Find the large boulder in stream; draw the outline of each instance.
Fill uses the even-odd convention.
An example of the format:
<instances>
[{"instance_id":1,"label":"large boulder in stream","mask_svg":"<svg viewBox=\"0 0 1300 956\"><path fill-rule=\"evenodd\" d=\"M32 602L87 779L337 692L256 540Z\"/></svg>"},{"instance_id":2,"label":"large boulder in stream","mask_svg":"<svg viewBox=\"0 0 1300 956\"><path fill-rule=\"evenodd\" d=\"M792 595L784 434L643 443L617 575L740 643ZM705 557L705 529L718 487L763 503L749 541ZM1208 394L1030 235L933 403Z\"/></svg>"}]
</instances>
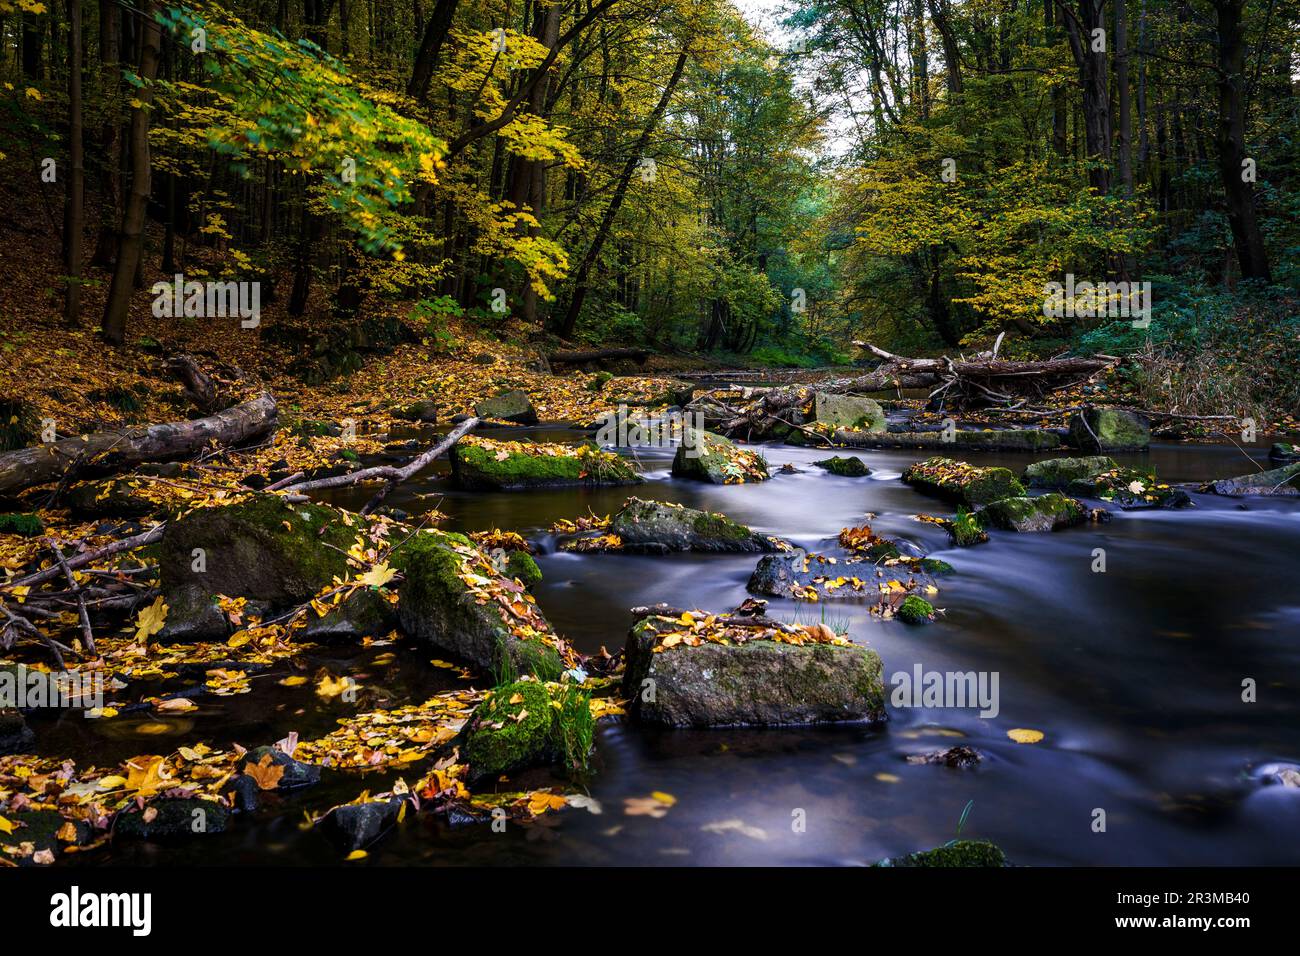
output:
<instances>
[{"instance_id":1,"label":"large boulder in stream","mask_svg":"<svg viewBox=\"0 0 1300 956\"><path fill-rule=\"evenodd\" d=\"M620 537L624 549L651 552L775 552L787 546L777 538L760 534L722 514L692 509L679 504L645 500L632 497L611 520L609 532Z\"/></svg>"},{"instance_id":2,"label":"large boulder in stream","mask_svg":"<svg viewBox=\"0 0 1300 956\"><path fill-rule=\"evenodd\" d=\"M973 508L979 507L1003 498L1024 496L1025 489L1009 469L998 467L982 467L941 457L934 457L908 467L902 477L903 481L924 493Z\"/></svg>"},{"instance_id":3,"label":"large boulder in stream","mask_svg":"<svg viewBox=\"0 0 1300 956\"><path fill-rule=\"evenodd\" d=\"M1075 457L1055 458L1033 463L1027 467L1023 476L1023 481L1026 486L1032 488L1065 489L1073 480L1087 479L1118 467L1117 463L1108 456Z\"/></svg>"},{"instance_id":4,"label":"large boulder in stream","mask_svg":"<svg viewBox=\"0 0 1300 956\"><path fill-rule=\"evenodd\" d=\"M677 450L672 466L672 474L677 477L692 479L718 484L735 484L766 480L770 477L765 460L757 453L737 446L727 438L700 429L684 428L681 444Z\"/></svg>"},{"instance_id":5,"label":"large boulder in stream","mask_svg":"<svg viewBox=\"0 0 1300 956\"><path fill-rule=\"evenodd\" d=\"M1148 449L1150 442L1150 426L1146 418L1137 413L1114 408L1089 408L1071 417L1069 428L1070 443L1074 448L1091 453L1098 454L1120 451L1134 451Z\"/></svg>"},{"instance_id":6,"label":"large boulder in stream","mask_svg":"<svg viewBox=\"0 0 1300 956\"><path fill-rule=\"evenodd\" d=\"M643 481L629 461L615 453L604 451L591 444L571 445L523 442L499 442L472 436L461 440L452 449L450 458L453 478L458 487L469 490L513 491L572 486L605 486L638 484Z\"/></svg>"},{"instance_id":7,"label":"large boulder in stream","mask_svg":"<svg viewBox=\"0 0 1300 956\"><path fill-rule=\"evenodd\" d=\"M856 721L876 722L885 719L882 661L874 650L846 643L812 642L797 645L764 638L762 630L749 632L758 637L726 645L693 628L684 639L682 622L669 617L646 617L631 629L625 649L626 669L623 688L633 716L648 723L680 727L771 726Z\"/></svg>"},{"instance_id":8,"label":"large boulder in stream","mask_svg":"<svg viewBox=\"0 0 1300 956\"><path fill-rule=\"evenodd\" d=\"M1193 504L1186 491L1171 486L1159 480L1153 471L1121 467L1117 467L1085 477L1073 479L1065 487L1070 494L1088 498L1095 498L1118 506L1124 510L1141 510L1157 508L1181 508Z\"/></svg>"},{"instance_id":9,"label":"large boulder in stream","mask_svg":"<svg viewBox=\"0 0 1300 956\"><path fill-rule=\"evenodd\" d=\"M457 656L489 674L510 676L528 674L553 679L566 669L564 646L521 583L500 573L489 557L462 535L427 529L410 537L393 552L392 564L405 574L399 601L399 619L405 633L438 649Z\"/></svg>"},{"instance_id":10,"label":"large boulder in stream","mask_svg":"<svg viewBox=\"0 0 1300 956\"><path fill-rule=\"evenodd\" d=\"M479 418L500 420L523 425L533 425L539 422L538 416L527 394L523 390L515 389L500 393L475 405L475 413Z\"/></svg>"},{"instance_id":11,"label":"large boulder in stream","mask_svg":"<svg viewBox=\"0 0 1300 956\"><path fill-rule=\"evenodd\" d=\"M864 477L870 475L870 468L857 456L834 456L829 458L815 461L814 466L821 468L836 476L845 477Z\"/></svg>"},{"instance_id":12,"label":"large boulder in stream","mask_svg":"<svg viewBox=\"0 0 1300 956\"><path fill-rule=\"evenodd\" d=\"M850 429L858 433L873 434L883 433L888 429L885 412L878 402L870 398L822 392L817 392L814 396L809 422L825 425L832 431L842 428Z\"/></svg>"},{"instance_id":13,"label":"large boulder in stream","mask_svg":"<svg viewBox=\"0 0 1300 956\"><path fill-rule=\"evenodd\" d=\"M1300 494L1300 462L1247 475L1211 482L1204 486L1204 490L1211 493L1228 496L1295 496Z\"/></svg>"},{"instance_id":14,"label":"large boulder in stream","mask_svg":"<svg viewBox=\"0 0 1300 956\"><path fill-rule=\"evenodd\" d=\"M218 595L247 598L249 611L264 617L286 611L311 600L318 592L350 574L346 556L359 531L345 523L335 509L311 503L291 503L281 496L257 494L237 504L196 510L168 523L161 545L160 570L162 591L169 612L159 640L177 642L224 640L232 628L216 605ZM353 613L360 605L328 615Z\"/></svg>"},{"instance_id":15,"label":"large boulder in stream","mask_svg":"<svg viewBox=\"0 0 1300 956\"><path fill-rule=\"evenodd\" d=\"M1054 531L1080 524L1086 519L1087 511L1080 502L1056 492L1036 497L1013 497L991 502L980 513L982 520L987 524L1000 529L1024 533Z\"/></svg>"}]
</instances>

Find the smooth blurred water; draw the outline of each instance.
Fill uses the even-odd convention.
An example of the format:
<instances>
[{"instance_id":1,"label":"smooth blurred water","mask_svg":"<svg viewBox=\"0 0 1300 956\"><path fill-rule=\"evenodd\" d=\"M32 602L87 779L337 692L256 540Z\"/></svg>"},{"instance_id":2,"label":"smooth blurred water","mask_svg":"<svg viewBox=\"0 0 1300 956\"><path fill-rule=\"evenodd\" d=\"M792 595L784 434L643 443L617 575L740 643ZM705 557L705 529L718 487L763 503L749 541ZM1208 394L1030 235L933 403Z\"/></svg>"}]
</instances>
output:
<instances>
[{"instance_id":1,"label":"smooth blurred water","mask_svg":"<svg viewBox=\"0 0 1300 956\"><path fill-rule=\"evenodd\" d=\"M1117 512L1110 523L1033 536L993 532L991 543L970 549L951 549L941 528L913 520L916 513L951 514L952 509L903 485L898 476L922 452L860 450L874 474L860 479L834 477L808 464L827 453L784 446L762 448L776 476L766 483L720 487L671 479L669 451L638 452L648 483L638 489L482 494L456 492L435 475L396 490L388 502L416 514L437 505L453 530L514 529L538 543L544 579L535 596L552 624L584 651L622 648L633 606L655 602L724 611L742 602L756 556L557 554L547 528L556 518L613 512L630 493L717 511L806 547L832 550L839 529L870 519L877 532L908 538L956 567L933 602L945 612L934 624L919 628L873 618L853 600L809 606L774 599L770 612L810 620L824 613L883 655L886 677L920 663L925 670L998 672L1001 713L983 720L973 710L892 708L886 726L763 730L667 731L614 722L602 726L590 789L604 812L568 810L535 827L510 826L506 833L412 818L375 848L366 864L864 864L952 839L965 806L974 801L962 834L997 841L1016 864L1294 864L1300 861L1300 790L1263 785L1274 763L1300 761L1300 501L1239 501L1194 494L1195 508L1172 512ZM81 862L292 863L335 861L339 856L319 835L298 829L301 811L383 788L388 778L329 775L323 787L236 826L231 834L167 845L118 846L111 855ZM256 745L294 724L304 736L327 728L341 707L289 697L268 678L249 695L218 701L225 712L202 720L203 739ZM1201 480L1255 470L1238 448L1213 446L1155 446L1149 454L1121 456L1125 463L1154 466L1167 481ZM447 673L428 666L429 653L408 647L372 677L395 698L420 696L453 684ZM974 771L908 763L906 757L958 743L974 746L987 757ZM678 801L662 819L623 814L624 799L668 792ZM150 752L146 741L111 741L98 729L97 753ZM1032 456L970 453L968 460L1022 470ZM1010 728L1040 729L1043 741L1023 746L1006 737ZM1258 702L1240 699L1246 677L1258 683ZM1090 570L1098 547L1106 549L1106 573ZM1096 809L1106 811L1106 833L1092 832ZM787 461L803 470L797 475L776 472Z\"/></svg>"}]
</instances>

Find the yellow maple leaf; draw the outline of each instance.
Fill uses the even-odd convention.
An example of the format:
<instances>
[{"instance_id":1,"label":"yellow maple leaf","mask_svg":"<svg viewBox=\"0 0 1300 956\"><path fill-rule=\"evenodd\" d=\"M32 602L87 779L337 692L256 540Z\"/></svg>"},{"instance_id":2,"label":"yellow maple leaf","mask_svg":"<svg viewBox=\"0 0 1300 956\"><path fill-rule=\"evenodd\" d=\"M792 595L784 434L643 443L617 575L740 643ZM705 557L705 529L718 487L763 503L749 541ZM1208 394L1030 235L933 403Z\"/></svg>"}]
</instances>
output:
<instances>
[{"instance_id":1,"label":"yellow maple leaf","mask_svg":"<svg viewBox=\"0 0 1300 956\"><path fill-rule=\"evenodd\" d=\"M137 630L135 636L136 641L147 640L152 635L159 632L163 627L167 617L168 607L161 595L151 605L140 612L137 618Z\"/></svg>"},{"instance_id":2,"label":"yellow maple leaf","mask_svg":"<svg viewBox=\"0 0 1300 956\"><path fill-rule=\"evenodd\" d=\"M358 577L357 581L362 584L375 587L384 586L396 576L397 571L389 566L386 562L381 562L373 567L364 574Z\"/></svg>"}]
</instances>

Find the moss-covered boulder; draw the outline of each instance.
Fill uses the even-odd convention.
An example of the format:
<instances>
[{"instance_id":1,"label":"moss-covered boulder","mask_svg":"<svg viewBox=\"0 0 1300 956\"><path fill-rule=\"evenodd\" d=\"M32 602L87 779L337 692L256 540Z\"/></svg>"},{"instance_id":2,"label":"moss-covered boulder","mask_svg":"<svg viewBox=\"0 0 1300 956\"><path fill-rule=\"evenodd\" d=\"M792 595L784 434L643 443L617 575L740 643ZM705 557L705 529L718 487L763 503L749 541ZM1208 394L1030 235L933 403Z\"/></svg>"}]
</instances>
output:
<instances>
[{"instance_id":1,"label":"moss-covered boulder","mask_svg":"<svg viewBox=\"0 0 1300 956\"><path fill-rule=\"evenodd\" d=\"M934 620L935 614L935 608L927 601L916 594L909 594L901 603L896 613L897 617L905 623L916 625L928 623Z\"/></svg>"},{"instance_id":2,"label":"moss-covered boulder","mask_svg":"<svg viewBox=\"0 0 1300 956\"><path fill-rule=\"evenodd\" d=\"M38 514L17 512L12 513L0 514L0 534L11 534L23 537L36 537L42 535L46 530Z\"/></svg>"},{"instance_id":3,"label":"moss-covered boulder","mask_svg":"<svg viewBox=\"0 0 1300 956\"><path fill-rule=\"evenodd\" d=\"M860 433L874 434L886 432L887 428L886 415L879 403L869 398L821 392L816 392L813 398L810 420L831 429L848 428Z\"/></svg>"},{"instance_id":4,"label":"moss-covered boulder","mask_svg":"<svg viewBox=\"0 0 1300 956\"><path fill-rule=\"evenodd\" d=\"M407 634L473 664L487 674L532 674L553 679L565 669L561 643L523 586L512 578L505 577L468 537L428 529L413 536L395 549L390 563L405 573L398 606L401 626Z\"/></svg>"},{"instance_id":5,"label":"moss-covered boulder","mask_svg":"<svg viewBox=\"0 0 1300 956\"><path fill-rule=\"evenodd\" d=\"M1140 414L1113 408L1091 408L1075 414L1070 420L1069 431L1070 443L1074 448L1094 454L1102 454L1119 451L1134 451L1148 449L1150 442L1150 427L1146 418Z\"/></svg>"},{"instance_id":6,"label":"moss-covered boulder","mask_svg":"<svg viewBox=\"0 0 1300 956\"><path fill-rule=\"evenodd\" d=\"M132 804L118 814L114 821L113 832L115 837L132 839L161 840L220 833L226 829L231 812L223 804L213 801L194 798L190 799L166 799L154 801L143 811Z\"/></svg>"},{"instance_id":7,"label":"moss-covered boulder","mask_svg":"<svg viewBox=\"0 0 1300 956\"><path fill-rule=\"evenodd\" d=\"M1072 481L1091 478L1118 467L1117 463L1108 456L1075 457L1055 458L1033 463L1027 467L1023 477L1023 482L1027 487L1036 488L1065 489Z\"/></svg>"},{"instance_id":8,"label":"moss-covered boulder","mask_svg":"<svg viewBox=\"0 0 1300 956\"><path fill-rule=\"evenodd\" d=\"M548 443L500 442L475 437L463 439L454 446L451 453L452 476L458 487L469 490L515 491L568 486L606 486L639 484L643 480L629 461L614 453L603 451L591 444L571 446Z\"/></svg>"},{"instance_id":9,"label":"moss-covered boulder","mask_svg":"<svg viewBox=\"0 0 1300 956\"><path fill-rule=\"evenodd\" d=\"M422 399L397 407L393 413L395 418L406 421L418 422L424 424L432 424L437 422L438 414L438 404L436 400L431 398Z\"/></svg>"},{"instance_id":10,"label":"moss-covered boulder","mask_svg":"<svg viewBox=\"0 0 1300 956\"><path fill-rule=\"evenodd\" d=\"M27 725L21 712L15 709L0 709L0 755L26 752L34 740L34 735Z\"/></svg>"},{"instance_id":11,"label":"moss-covered boulder","mask_svg":"<svg viewBox=\"0 0 1300 956\"><path fill-rule=\"evenodd\" d=\"M1291 443L1283 442L1276 442L1271 445L1269 453L1269 458L1274 461L1290 462L1300 459L1300 446Z\"/></svg>"},{"instance_id":12,"label":"moss-covered boulder","mask_svg":"<svg viewBox=\"0 0 1300 956\"><path fill-rule=\"evenodd\" d=\"M1086 477L1075 479L1067 484L1066 489L1070 494L1088 498L1095 498L1118 506L1125 510L1138 510L1156 508L1176 508L1189 506L1192 502L1188 494L1183 490L1159 481L1154 472L1131 468L1118 467Z\"/></svg>"},{"instance_id":13,"label":"moss-covered boulder","mask_svg":"<svg viewBox=\"0 0 1300 956\"><path fill-rule=\"evenodd\" d=\"M845 477L863 477L870 474L870 470L862 460L855 456L836 456L814 462L815 466L823 469L834 475Z\"/></svg>"},{"instance_id":14,"label":"moss-covered boulder","mask_svg":"<svg viewBox=\"0 0 1300 956\"><path fill-rule=\"evenodd\" d=\"M541 571L532 555L525 551L517 550L511 552L506 561L505 574L518 580L526 587L530 589L541 583L543 576Z\"/></svg>"},{"instance_id":15,"label":"moss-covered boulder","mask_svg":"<svg viewBox=\"0 0 1300 956\"><path fill-rule=\"evenodd\" d=\"M987 841L955 840L931 850L915 852L905 856L880 860L873 866L880 867L1005 867L1009 865L1003 851L993 843Z\"/></svg>"},{"instance_id":16,"label":"moss-covered boulder","mask_svg":"<svg viewBox=\"0 0 1300 956\"><path fill-rule=\"evenodd\" d=\"M674 503L644 500L632 497L611 520L608 531L619 537L624 549L659 553L674 552L772 552L782 549L783 543L778 540L758 533L722 514L693 509Z\"/></svg>"},{"instance_id":17,"label":"moss-covered boulder","mask_svg":"<svg viewBox=\"0 0 1300 956\"><path fill-rule=\"evenodd\" d=\"M561 753L555 715L547 685L538 681L518 681L496 688L476 710L467 727L465 757L473 776L480 778L507 774L531 766L553 763L560 759Z\"/></svg>"},{"instance_id":18,"label":"moss-covered boulder","mask_svg":"<svg viewBox=\"0 0 1300 956\"><path fill-rule=\"evenodd\" d=\"M538 416L527 394L523 390L515 389L502 392L475 405L475 414L480 418L506 421L518 424L531 425L538 423Z\"/></svg>"},{"instance_id":19,"label":"moss-covered boulder","mask_svg":"<svg viewBox=\"0 0 1300 956\"><path fill-rule=\"evenodd\" d=\"M231 627L214 605L217 595L247 598L250 609L265 616L290 609L308 601L322 589L349 573L346 555L358 532L344 523L335 509L310 503L291 503L276 495L256 495L233 505L196 510L168 523L161 543L160 578L169 613L159 640L190 641L224 639Z\"/></svg>"},{"instance_id":20,"label":"moss-covered boulder","mask_svg":"<svg viewBox=\"0 0 1300 956\"><path fill-rule=\"evenodd\" d=\"M770 477L765 461L755 452L740 448L726 438L707 431L684 427L682 441L673 460L672 471L673 476L721 484L735 484L766 480Z\"/></svg>"},{"instance_id":21,"label":"moss-covered boulder","mask_svg":"<svg viewBox=\"0 0 1300 956\"><path fill-rule=\"evenodd\" d=\"M1024 496L1025 489L1009 469L998 467L982 467L941 457L934 457L910 466L903 474L903 481L924 493L973 508L982 506L1002 498Z\"/></svg>"},{"instance_id":22,"label":"moss-covered boulder","mask_svg":"<svg viewBox=\"0 0 1300 956\"><path fill-rule=\"evenodd\" d=\"M351 642L360 638L371 637L378 638L390 632L398 623L397 608L384 594L373 588L360 588L332 608L322 617L312 612L302 633L305 639L317 643Z\"/></svg>"},{"instance_id":23,"label":"moss-covered boulder","mask_svg":"<svg viewBox=\"0 0 1300 956\"><path fill-rule=\"evenodd\" d=\"M533 680L519 680L494 689L477 709L467 726L464 754L472 782L495 777L530 767L562 762L570 772L585 769L593 745L595 726L587 691L573 684L545 683Z\"/></svg>"},{"instance_id":24,"label":"moss-covered boulder","mask_svg":"<svg viewBox=\"0 0 1300 956\"><path fill-rule=\"evenodd\" d=\"M1300 462L1256 473L1208 483L1203 490L1214 494L1230 496L1294 496L1300 493Z\"/></svg>"},{"instance_id":25,"label":"moss-covered boulder","mask_svg":"<svg viewBox=\"0 0 1300 956\"><path fill-rule=\"evenodd\" d=\"M682 642L663 647L681 627L677 620L650 616L633 627L625 648L626 669L623 688L632 715L645 722L677 727L771 726L853 721L879 721L885 718L882 664L877 652L861 646L824 643L792 644L763 639L728 645L707 639L695 646Z\"/></svg>"},{"instance_id":26,"label":"moss-covered boulder","mask_svg":"<svg viewBox=\"0 0 1300 956\"><path fill-rule=\"evenodd\" d=\"M1037 497L1013 497L998 500L987 505L980 514L982 518L988 525L1006 530L1024 533L1054 531L1082 523L1086 518L1087 512L1083 505L1074 499L1053 492Z\"/></svg>"}]
</instances>

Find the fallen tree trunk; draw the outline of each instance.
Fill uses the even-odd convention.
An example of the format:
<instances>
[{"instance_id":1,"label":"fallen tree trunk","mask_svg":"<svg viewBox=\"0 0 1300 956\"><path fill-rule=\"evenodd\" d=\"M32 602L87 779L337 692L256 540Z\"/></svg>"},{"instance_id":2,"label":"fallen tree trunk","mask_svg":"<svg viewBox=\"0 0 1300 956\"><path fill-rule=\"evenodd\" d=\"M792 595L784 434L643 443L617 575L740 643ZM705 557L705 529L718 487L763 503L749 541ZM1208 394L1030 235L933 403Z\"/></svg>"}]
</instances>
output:
<instances>
[{"instance_id":1,"label":"fallen tree trunk","mask_svg":"<svg viewBox=\"0 0 1300 956\"><path fill-rule=\"evenodd\" d=\"M60 440L0 454L0 493L8 493L63 479L110 474L141 463L174 460L194 455L215 443L223 446L234 445L262 436L273 430L277 422L276 402L270 394L263 394L249 401L206 417L194 420L159 424Z\"/></svg>"},{"instance_id":2,"label":"fallen tree trunk","mask_svg":"<svg viewBox=\"0 0 1300 956\"><path fill-rule=\"evenodd\" d=\"M609 348L604 349L581 351L567 351L555 352L548 356L549 362L553 364L584 364L590 362L599 362L622 359L630 359L643 363L650 354L650 350L643 348Z\"/></svg>"},{"instance_id":3,"label":"fallen tree trunk","mask_svg":"<svg viewBox=\"0 0 1300 956\"><path fill-rule=\"evenodd\" d=\"M1111 356L1069 357L1032 361L1001 360L989 352L969 359L901 357L867 343L854 343L885 360L874 370L857 377L763 389L746 389L740 403L731 398L724 402L714 396L702 396L691 407L703 409L707 405L729 407L735 414L730 418L723 417L716 425L724 434L765 434L775 423L801 424L787 414L808 403L814 393L861 394L908 388L931 388L931 400L950 408L977 407L1014 403L1018 399L1043 395L1065 385L1077 383L1112 367L1118 360Z\"/></svg>"}]
</instances>

